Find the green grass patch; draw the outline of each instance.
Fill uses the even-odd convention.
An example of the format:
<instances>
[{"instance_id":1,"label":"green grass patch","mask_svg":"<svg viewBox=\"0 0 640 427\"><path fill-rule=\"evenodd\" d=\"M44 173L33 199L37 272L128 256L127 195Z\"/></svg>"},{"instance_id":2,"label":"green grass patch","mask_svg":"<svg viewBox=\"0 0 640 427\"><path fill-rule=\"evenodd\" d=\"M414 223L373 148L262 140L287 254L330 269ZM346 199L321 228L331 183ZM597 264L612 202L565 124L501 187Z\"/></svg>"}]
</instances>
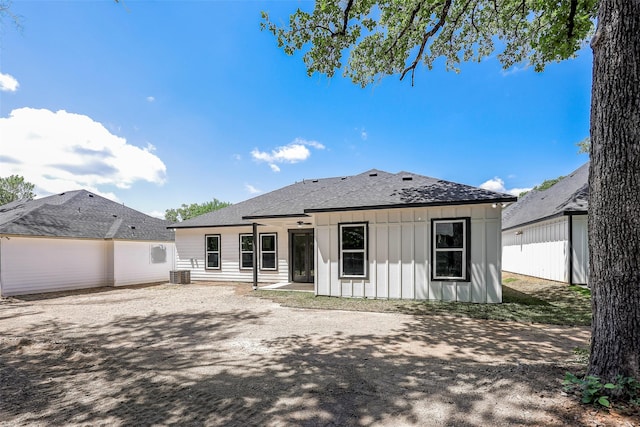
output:
<instances>
[{"instance_id":1,"label":"green grass patch","mask_svg":"<svg viewBox=\"0 0 640 427\"><path fill-rule=\"evenodd\" d=\"M590 297L591 295L590 289L582 286L572 285L573 286L569 286L569 289L574 292L576 292L584 296Z\"/></svg>"},{"instance_id":2,"label":"green grass patch","mask_svg":"<svg viewBox=\"0 0 640 427\"><path fill-rule=\"evenodd\" d=\"M503 284L506 284L517 281L518 279L514 277L508 277L504 279L503 280Z\"/></svg>"},{"instance_id":3,"label":"green grass patch","mask_svg":"<svg viewBox=\"0 0 640 427\"><path fill-rule=\"evenodd\" d=\"M544 281L531 278L508 278L502 281L510 286L503 285L503 304L481 304L450 302L357 298L344 298L316 296L308 292L264 290L257 291L251 295L271 300L285 306L301 308L379 312L397 312L416 315L439 315L529 323L540 323L562 325L590 325L591 317L590 296L572 289L565 284Z\"/></svg>"}]
</instances>

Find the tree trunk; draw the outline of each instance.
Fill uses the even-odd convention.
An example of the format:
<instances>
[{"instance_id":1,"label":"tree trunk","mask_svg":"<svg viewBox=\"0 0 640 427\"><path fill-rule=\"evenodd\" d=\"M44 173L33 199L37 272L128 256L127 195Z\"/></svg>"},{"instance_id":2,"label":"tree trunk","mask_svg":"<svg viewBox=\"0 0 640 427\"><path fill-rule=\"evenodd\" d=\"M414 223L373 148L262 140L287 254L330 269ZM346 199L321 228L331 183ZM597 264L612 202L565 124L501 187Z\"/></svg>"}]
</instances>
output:
<instances>
[{"instance_id":1,"label":"tree trunk","mask_svg":"<svg viewBox=\"0 0 640 427\"><path fill-rule=\"evenodd\" d=\"M600 0L597 31L592 43L594 57L590 131L591 145L589 222L590 278L593 311L591 352L588 373L610 382L618 375L640 378L640 0Z\"/></svg>"}]
</instances>

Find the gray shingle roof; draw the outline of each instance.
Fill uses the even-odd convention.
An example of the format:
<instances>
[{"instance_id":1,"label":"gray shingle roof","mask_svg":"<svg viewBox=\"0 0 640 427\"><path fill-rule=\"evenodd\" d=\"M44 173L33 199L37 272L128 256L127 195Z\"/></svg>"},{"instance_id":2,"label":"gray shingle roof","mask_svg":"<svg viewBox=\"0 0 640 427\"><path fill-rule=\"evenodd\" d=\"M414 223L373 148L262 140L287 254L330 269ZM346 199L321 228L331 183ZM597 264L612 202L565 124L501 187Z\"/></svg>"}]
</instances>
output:
<instances>
[{"instance_id":1,"label":"gray shingle roof","mask_svg":"<svg viewBox=\"0 0 640 427\"><path fill-rule=\"evenodd\" d=\"M18 200L0 207L0 234L31 236L131 240L174 241L174 232L167 229L169 222L153 217L84 190L76 190L33 200Z\"/></svg>"},{"instance_id":2,"label":"gray shingle roof","mask_svg":"<svg viewBox=\"0 0 640 427\"><path fill-rule=\"evenodd\" d=\"M291 217L302 216L315 212L426 206L434 206L502 202L511 202L517 200L513 196L406 172L392 173L372 169L372 170L353 176L305 180L239 203L172 225L176 228L189 228L213 226L246 225L259 218Z\"/></svg>"},{"instance_id":3,"label":"gray shingle roof","mask_svg":"<svg viewBox=\"0 0 640 427\"><path fill-rule=\"evenodd\" d=\"M516 203L507 207L503 212L502 225L503 230L547 219L555 216L573 213L586 213L588 208L589 191L588 187L589 161L582 166L564 178L548 189L543 191L531 191L524 196Z\"/></svg>"}]
</instances>

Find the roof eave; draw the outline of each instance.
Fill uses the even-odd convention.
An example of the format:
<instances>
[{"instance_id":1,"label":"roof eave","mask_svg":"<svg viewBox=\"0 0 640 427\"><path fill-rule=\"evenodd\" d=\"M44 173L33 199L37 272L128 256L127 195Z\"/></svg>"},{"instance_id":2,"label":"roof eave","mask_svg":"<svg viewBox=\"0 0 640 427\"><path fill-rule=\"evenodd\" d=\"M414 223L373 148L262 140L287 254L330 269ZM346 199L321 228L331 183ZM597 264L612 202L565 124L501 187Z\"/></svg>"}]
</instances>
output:
<instances>
[{"instance_id":1,"label":"roof eave","mask_svg":"<svg viewBox=\"0 0 640 427\"><path fill-rule=\"evenodd\" d=\"M449 201L445 202L412 203L395 204L385 205L376 205L364 206L348 207L305 209L305 213L317 213L342 211L365 210L375 210L390 209L405 208L428 207L450 206L469 205L483 204L502 203L508 203L517 201L517 197L506 197L504 198L500 198L484 200Z\"/></svg>"},{"instance_id":2,"label":"roof eave","mask_svg":"<svg viewBox=\"0 0 640 427\"><path fill-rule=\"evenodd\" d=\"M309 217L309 215L302 213L298 213L296 214L292 214L270 215L256 215L244 216L241 218L247 220L258 219L285 219L290 218Z\"/></svg>"},{"instance_id":3,"label":"roof eave","mask_svg":"<svg viewBox=\"0 0 640 427\"><path fill-rule=\"evenodd\" d=\"M237 227L250 226L253 224L249 223L235 223L231 224L222 224L210 225L212 224L206 225L196 225L178 226L174 225L166 227L169 229L184 229L207 228L230 227Z\"/></svg>"},{"instance_id":4,"label":"roof eave","mask_svg":"<svg viewBox=\"0 0 640 427\"><path fill-rule=\"evenodd\" d=\"M502 231L507 231L541 222L560 217L567 216L582 215L586 215L588 211L562 211L557 213L525 222L521 223L511 226L502 229Z\"/></svg>"}]
</instances>

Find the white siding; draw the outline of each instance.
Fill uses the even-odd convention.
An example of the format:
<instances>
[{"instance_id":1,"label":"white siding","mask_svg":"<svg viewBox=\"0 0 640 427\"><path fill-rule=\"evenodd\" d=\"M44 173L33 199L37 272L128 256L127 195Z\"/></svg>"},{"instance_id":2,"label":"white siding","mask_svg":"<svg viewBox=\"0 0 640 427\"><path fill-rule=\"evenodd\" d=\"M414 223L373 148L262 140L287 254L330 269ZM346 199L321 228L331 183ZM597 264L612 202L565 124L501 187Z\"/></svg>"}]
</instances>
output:
<instances>
[{"instance_id":1,"label":"white siding","mask_svg":"<svg viewBox=\"0 0 640 427\"><path fill-rule=\"evenodd\" d=\"M323 295L331 295L331 282L330 278L332 273L331 270L330 254L331 240L330 242L331 233L327 232L320 233L316 232L315 235L315 259L314 263L315 267L316 294Z\"/></svg>"},{"instance_id":2,"label":"white siding","mask_svg":"<svg viewBox=\"0 0 640 427\"><path fill-rule=\"evenodd\" d=\"M174 269L174 250L175 246L173 242L148 242L126 241L113 241L113 266L114 270L113 285L118 286L165 281L169 281L169 272ZM152 251L157 250L156 247L166 252L166 258L164 262L155 262L152 258Z\"/></svg>"},{"instance_id":3,"label":"white siding","mask_svg":"<svg viewBox=\"0 0 640 427\"><path fill-rule=\"evenodd\" d=\"M48 292L95 287L108 285L109 270L108 251L108 242L101 240L30 238L12 236L0 239L0 282L2 295L15 295Z\"/></svg>"},{"instance_id":4,"label":"white siding","mask_svg":"<svg viewBox=\"0 0 640 427\"><path fill-rule=\"evenodd\" d=\"M568 282L568 217L565 216L545 221L520 228L513 229L502 232L502 267L505 271L562 282Z\"/></svg>"},{"instance_id":5,"label":"white siding","mask_svg":"<svg viewBox=\"0 0 640 427\"><path fill-rule=\"evenodd\" d=\"M318 295L354 297L446 300L476 302L501 302L502 295L500 277L500 209L485 205L440 208L425 208L343 212L339 213L321 213L315 215L317 256L316 265L316 291ZM431 281L431 219L471 217L471 253L468 265L470 269L470 282ZM368 277L361 279L339 279L337 270L339 253L338 242L338 223L367 221L369 225L368 254Z\"/></svg>"},{"instance_id":6,"label":"white siding","mask_svg":"<svg viewBox=\"0 0 640 427\"><path fill-rule=\"evenodd\" d=\"M252 234L252 227L246 227L231 227L184 229L176 229L176 262L175 269L180 270L191 270L191 280L198 281L218 281L253 282L253 269L240 269L240 260L239 234ZM258 227L258 233L277 233L278 259L278 271L258 271L258 281L262 283L277 283L289 280L288 263L288 231L284 229L275 227ZM219 234L221 238L221 269L205 269L205 236L209 234Z\"/></svg>"},{"instance_id":7,"label":"white siding","mask_svg":"<svg viewBox=\"0 0 640 427\"><path fill-rule=\"evenodd\" d=\"M587 220L587 215L571 216L573 222L572 227L572 240L573 272L572 282L575 284L588 284L589 266L589 252L588 243Z\"/></svg>"}]
</instances>

